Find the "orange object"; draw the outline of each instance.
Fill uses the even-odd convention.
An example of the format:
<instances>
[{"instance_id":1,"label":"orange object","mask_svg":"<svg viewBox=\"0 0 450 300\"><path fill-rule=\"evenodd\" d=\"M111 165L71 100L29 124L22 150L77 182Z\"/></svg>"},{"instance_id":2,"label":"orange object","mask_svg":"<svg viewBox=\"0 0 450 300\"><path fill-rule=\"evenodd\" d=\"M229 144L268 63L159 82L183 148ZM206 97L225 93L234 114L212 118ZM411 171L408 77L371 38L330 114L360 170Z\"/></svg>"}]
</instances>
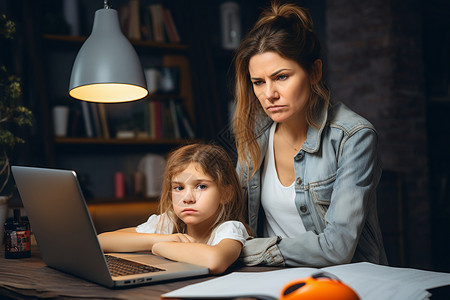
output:
<instances>
[{"instance_id":1,"label":"orange object","mask_svg":"<svg viewBox=\"0 0 450 300\"><path fill-rule=\"evenodd\" d=\"M323 272L316 274L309 277L300 279L294 280L286 284L283 288L280 295L280 300L327 300L331 299L336 300L360 300L360 298L353 289L352 289L347 285L343 283L337 278L331 274Z\"/></svg>"}]
</instances>

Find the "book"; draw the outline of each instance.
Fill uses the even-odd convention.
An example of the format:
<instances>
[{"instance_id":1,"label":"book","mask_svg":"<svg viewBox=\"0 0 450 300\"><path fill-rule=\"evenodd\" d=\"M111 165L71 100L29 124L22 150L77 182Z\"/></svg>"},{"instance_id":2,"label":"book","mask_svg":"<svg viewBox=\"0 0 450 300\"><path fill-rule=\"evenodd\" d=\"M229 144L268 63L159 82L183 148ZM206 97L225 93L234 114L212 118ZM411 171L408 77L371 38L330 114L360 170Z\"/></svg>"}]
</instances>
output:
<instances>
[{"instance_id":1,"label":"book","mask_svg":"<svg viewBox=\"0 0 450 300\"><path fill-rule=\"evenodd\" d=\"M82 112L77 102L70 110L69 117L68 133L67 136L72 137L84 136L85 133L83 132L84 128L81 124L82 120Z\"/></svg>"},{"instance_id":2,"label":"book","mask_svg":"<svg viewBox=\"0 0 450 300\"><path fill-rule=\"evenodd\" d=\"M141 12L141 18L143 21L141 28L142 35L145 40L153 40L153 31L152 24L151 13L150 11L146 9L142 9Z\"/></svg>"},{"instance_id":3,"label":"book","mask_svg":"<svg viewBox=\"0 0 450 300\"><path fill-rule=\"evenodd\" d=\"M141 24L140 17L139 0L130 0L130 1L120 6L118 10L119 20L123 34L128 38L131 39L141 40Z\"/></svg>"},{"instance_id":4,"label":"book","mask_svg":"<svg viewBox=\"0 0 450 300\"><path fill-rule=\"evenodd\" d=\"M129 7L129 11L130 13L128 22L129 22L127 37L130 39L134 39L139 40L141 39L140 22L139 1L137 0L130 0L129 4L128 2Z\"/></svg>"},{"instance_id":5,"label":"book","mask_svg":"<svg viewBox=\"0 0 450 300\"><path fill-rule=\"evenodd\" d=\"M119 20L119 21L123 34L128 37L128 33L130 29L129 30L130 24L130 7L128 3L121 5L118 10Z\"/></svg>"},{"instance_id":6,"label":"book","mask_svg":"<svg viewBox=\"0 0 450 300\"><path fill-rule=\"evenodd\" d=\"M328 272L339 278L342 282L349 286L364 300L405 299L428 299L431 294L426 290L450 285L450 273L427 271L409 268L401 268L377 265L372 263L362 262L335 266L318 269L301 267L295 268L286 268L281 270L262 272L234 272L228 275L191 285L161 295L161 299L170 299L174 298L193 299L207 298L216 299L225 298L256 297L260 299L279 299L282 288L290 281L307 277L320 272Z\"/></svg>"},{"instance_id":7,"label":"book","mask_svg":"<svg viewBox=\"0 0 450 300\"><path fill-rule=\"evenodd\" d=\"M137 101L133 103L132 110L132 128L135 132L137 138L149 138L149 117L150 119L148 108L148 101L144 100L140 100L142 101Z\"/></svg>"},{"instance_id":8,"label":"book","mask_svg":"<svg viewBox=\"0 0 450 300\"><path fill-rule=\"evenodd\" d=\"M156 138L156 132L155 115L155 106L154 101L149 101L148 105L149 115L149 125L148 123L149 129L149 138L154 139Z\"/></svg>"},{"instance_id":9,"label":"book","mask_svg":"<svg viewBox=\"0 0 450 300\"><path fill-rule=\"evenodd\" d=\"M87 138L88 137L94 137L92 122L90 114L89 103L85 101L81 101L82 111L82 113L84 121L86 133Z\"/></svg>"},{"instance_id":10,"label":"book","mask_svg":"<svg viewBox=\"0 0 450 300\"><path fill-rule=\"evenodd\" d=\"M148 7L149 11L150 9L152 23L153 35L153 40L156 42L165 42L164 30L163 23L163 18L162 14L163 8L161 4L155 3L157 4L150 4Z\"/></svg>"},{"instance_id":11,"label":"book","mask_svg":"<svg viewBox=\"0 0 450 300\"><path fill-rule=\"evenodd\" d=\"M162 120L162 137L165 138L170 138L168 139L174 138L174 129L171 111L170 110L170 105L169 101L162 101L161 104L161 110L162 116L161 114Z\"/></svg>"},{"instance_id":12,"label":"book","mask_svg":"<svg viewBox=\"0 0 450 300\"><path fill-rule=\"evenodd\" d=\"M179 123L178 122L175 100L171 99L169 101L170 112L171 114L171 118L173 125L173 129L174 137L177 139L181 138Z\"/></svg>"},{"instance_id":13,"label":"book","mask_svg":"<svg viewBox=\"0 0 450 300\"><path fill-rule=\"evenodd\" d=\"M159 139L163 137L162 130L162 120L161 105L161 101L152 101L153 103L153 115L150 117L153 123L155 134L154 138Z\"/></svg>"},{"instance_id":14,"label":"book","mask_svg":"<svg viewBox=\"0 0 450 300\"><path fill-rule=\"evenodd\" d=\"M177 28L175 24L170 10L166 8L162 8L163 17L164 25L165 29L170 42L175 43L179 43L180 41L180 37Z\"/></svg>"},{"instance_id":15,"label":"book","mask_svg":"<svg viewBox=\"0 0 450 300\"><path fill-rule=\"evenodd\" d=\"M175 106L179 120L180 127L184 133L183 132L182 136L190 138L195 138L195 133L193 129L190 121L185 110L181 103L176 103Z\"/></svg>"},{"instance_id":16,"label":"book","mask_svg":"<svg viewBox=\"0 0 450 300\"><path fill-rule=\"evenodd\" d=\"M91 114L93 122L94 134L95 137L103 137L102 132L102 130L100 122L100 118L98 110L98 103L90 102Z\"/></svg>"},{"instance_id":17,"label":"book","mask_svg":"<svg viewBox=\"0 0 450 300\"><path fill-rule=\"evenodd\" d=\"M109 128L108 124L106 111L104 103L99 103L98 105L98 109L100 120L103 136L105 138L109 139L110 137Z\"/></svg>"}]
</instances>

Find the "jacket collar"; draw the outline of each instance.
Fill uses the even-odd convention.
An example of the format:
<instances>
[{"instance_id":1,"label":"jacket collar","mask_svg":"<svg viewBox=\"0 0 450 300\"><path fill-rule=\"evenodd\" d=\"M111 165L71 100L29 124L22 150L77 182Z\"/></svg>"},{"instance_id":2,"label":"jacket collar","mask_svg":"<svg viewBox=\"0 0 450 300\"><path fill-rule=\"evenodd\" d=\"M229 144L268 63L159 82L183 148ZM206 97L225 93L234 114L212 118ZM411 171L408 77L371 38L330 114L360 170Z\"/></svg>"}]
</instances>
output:
<instances>
[{"instance_id":1,"label":"jacket collar","mask_svg":"<svg viewBox=\"0 0 450 300\"><path fill-rule=\"evenodd\" d=\"M318 121L319 127L317 128L310 126L309 126L307 134L307 138L302 147L303 150L310 153L314 153L318 151L320 147L321 137L324 128L327 122L328 113L328 109L323 109L318 117Z\"/></svg>"}]
</instances>

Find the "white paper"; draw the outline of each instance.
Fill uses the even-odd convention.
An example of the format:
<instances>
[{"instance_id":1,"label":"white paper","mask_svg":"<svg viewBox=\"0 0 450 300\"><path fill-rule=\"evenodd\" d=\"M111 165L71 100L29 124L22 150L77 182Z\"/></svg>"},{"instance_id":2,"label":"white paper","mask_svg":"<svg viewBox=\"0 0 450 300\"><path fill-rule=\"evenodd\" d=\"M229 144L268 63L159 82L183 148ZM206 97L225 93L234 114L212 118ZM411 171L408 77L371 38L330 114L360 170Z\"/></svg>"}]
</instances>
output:
<instances>
[{"instance_id":1,"label":"white paper","mask_svg":"<svg viewBox=\"0 0 450 300\"><path fill-rule=\"evenodd\" d=\"M282 287L288 282L295 279L306 277L319 271L318 269L304 268L293 268L274 271L262 272L235 272L225 276L196 284L185 287L162 295L163 297L186 298L208 298L251 297L257 297L260 299L278 299Z\"/></svg>"},{"instance_id":2,"label":"white paper","mask_svg":"<svg viewBox=\"0 0 450 300\"><path fill-rule=\"evenodd\" d=\"M262 299L278 299L283 286L293 280L303 278L322 271L328 272L333 274L350 287L364 300L403 299L427 299L430 295L427 289L450 285L450 273L433 272L407 268L397 268L377 265L369 263L356 263L319 269L309 268L288 268L276 271L260 272L236 272L214 279L185 287L162 295L163 298L192 298L196 299L205 298L255 297Z\"/></svg>"},{"instance_id":3,"label":"white paper","mask_svg":"<svg viewBox=\"0 0 450 300\"><path fill-rule=\"evenodd\" d=\"M428 298L430 294L426 290L446 285L450 285L450 273L435 272L409 268L400 268L384 266L368 263L357 263L345 265L329 267L323 269L334 274L344 282L354 289L364 299L376 299L376 295L387 293L386 289L393 289L390 293L396 299L424 299Z\"/></svg>"}]
</instances>

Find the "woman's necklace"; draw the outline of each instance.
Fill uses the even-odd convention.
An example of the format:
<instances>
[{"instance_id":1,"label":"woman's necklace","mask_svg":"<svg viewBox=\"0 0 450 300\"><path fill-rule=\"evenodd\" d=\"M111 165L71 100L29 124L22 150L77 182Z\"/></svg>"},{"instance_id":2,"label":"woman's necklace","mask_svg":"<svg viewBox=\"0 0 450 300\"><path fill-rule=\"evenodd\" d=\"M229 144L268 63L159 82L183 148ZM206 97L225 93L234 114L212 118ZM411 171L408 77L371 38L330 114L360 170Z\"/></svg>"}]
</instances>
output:
<instances>
[{"instance_id":1,"label":"woman's necklace","mask_svg":"<svg viewBox=\"0 0 450 300\"><path fill-rule=\"evenodd\" d=\"M288 141L288 140L284 135L282 128L279 128L280 138L282 139L284 143L288 145L297 152L299 151L302 146L304 142L304 140L302 141L300 146L298 147L294 144Z\"/></svg>"}]
</instances>

